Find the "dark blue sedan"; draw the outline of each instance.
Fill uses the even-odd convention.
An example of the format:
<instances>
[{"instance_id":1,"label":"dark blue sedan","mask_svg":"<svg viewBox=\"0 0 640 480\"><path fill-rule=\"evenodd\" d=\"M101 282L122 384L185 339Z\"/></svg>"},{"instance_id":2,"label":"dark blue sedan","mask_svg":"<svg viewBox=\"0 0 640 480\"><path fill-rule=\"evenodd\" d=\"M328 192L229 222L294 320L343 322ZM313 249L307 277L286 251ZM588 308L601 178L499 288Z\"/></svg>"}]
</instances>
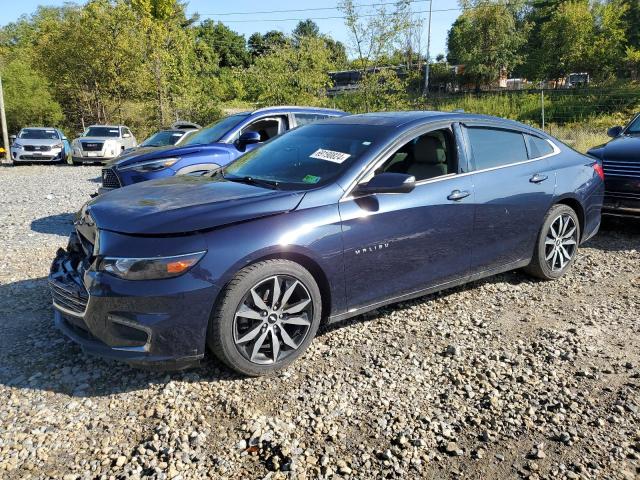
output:
<instances>
[{"instance_id":1,"label":"dark blue sedan","mask_svg":"<svg viewBox=\"0 0 640 480\"><path fill-rule=\"evenodd\" d=\"M287 366L307 348L322 321L335 322L390 304L519 267L548 281L566 274L576 257L579 245L598 232L604 189L601 165L540 131L518 123L485 116L431 112L361 114L328 120L292 131L243 156L211 177L178 177L147 182L111 192L86 203L79 216L67 250L60 250L51 268L50 281L57 326L87 351L133 363L169 362L181 367L203 358L206 348L232 368L247 375L262 375Z\"/></svg>"},{"instance_id":2,"label":"dark blue sedan","mask_svg":"<svg viewBox=\"0 0 640 480\"><path fill-rule=\"evenodd\" d=\"M606 144L595 147L589 150L588 154L599 159L602 163L606 178L605 183L605 195L603 213L616 216L640 216L640 114L637 114L626 127L617 126L609 129L608 133L613 139Z\"/></svg>"},{"instance_id":3,"label":"dark blue sedan","mask_svg":"<svg viewBox=\"0 0 640 480\"><path fill-rule=\"evenodd\" d=\"M202 175L226 165L245 153L251 151L262 143L291 129L325 119L346 115L343 111L316 107L279 106L263 108L228 116L198 131L178 145L170 145L159 148L151 146L136 149L117 157L102 170L102 186L98 193L144 181L178 175Z\"/></svg>"}]
</instances>

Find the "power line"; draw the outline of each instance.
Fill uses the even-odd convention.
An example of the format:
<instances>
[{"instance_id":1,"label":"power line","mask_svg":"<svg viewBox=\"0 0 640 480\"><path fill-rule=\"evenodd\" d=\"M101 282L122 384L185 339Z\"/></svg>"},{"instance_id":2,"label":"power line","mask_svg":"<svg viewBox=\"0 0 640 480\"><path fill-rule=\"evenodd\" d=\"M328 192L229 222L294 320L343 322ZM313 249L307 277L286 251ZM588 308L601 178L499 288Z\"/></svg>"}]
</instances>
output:
<instances>
[{"instance_id":1,"label":"power line","mask_svg":"<svg viewBox=\"0 0 640 480\"><path fill-rule=\"evenodd\" d=\"M336 6L332 7L321 7L298 9L270 10L271 11L231 12L209 13L199 13L203 16L232 16L262 14L305 12L316 11L324 11L339 10L340 7ZM354 5L355 8L370 7L375 7L391 5L398 5L397 1L393 2L383 2L368 4L358 4ZM406 4L421 3L425 3L430 0L407 0Z\"/></svg>"}]
</instances>

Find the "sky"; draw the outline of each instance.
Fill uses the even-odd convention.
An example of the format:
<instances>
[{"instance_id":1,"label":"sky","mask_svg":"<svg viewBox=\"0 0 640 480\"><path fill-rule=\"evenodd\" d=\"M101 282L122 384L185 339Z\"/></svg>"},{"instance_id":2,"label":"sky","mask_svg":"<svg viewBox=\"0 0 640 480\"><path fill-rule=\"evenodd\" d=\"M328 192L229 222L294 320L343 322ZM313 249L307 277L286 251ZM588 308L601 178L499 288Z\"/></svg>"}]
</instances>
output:
<instances>
[{"instance_id":1,"label":"sky","mask_svg":"<svg viewBox=\"0 0 640 480\"><path fill-rule=\"evenodd\" d=\"M330 34L334 38L346 44L350 40L342 18L328 18L342 15L335 7L338 0L327 0L323 2L307 0L271 0L267 3L263 0L235 0L231 2L223 2L211 0L188 0L187 14L199 13L202 19L209 18L225 23L234 30L245 35L246 38L254 32L264 32L275 29L290 33L300 19L311 18L318 24L322 33ZM431 31L431 58L440 53L446 53L446 41L447 33L459 13L457 0L433 0ZM0 0L0 26L14 21L24 14L33 14L39 5L62 6L66 0ZM424 20L424 30L421 42L424 54L426 53L429 0L415 0L411 7L415 14ZM356 0L356 4L367 5L379 2L389 3L389 0ZM319 10L275 13L253 13L278 10L301 10L304 9L323 9ZM226 13L245 13L241 15L222 15Z\"/></svg>"}]
</instances>

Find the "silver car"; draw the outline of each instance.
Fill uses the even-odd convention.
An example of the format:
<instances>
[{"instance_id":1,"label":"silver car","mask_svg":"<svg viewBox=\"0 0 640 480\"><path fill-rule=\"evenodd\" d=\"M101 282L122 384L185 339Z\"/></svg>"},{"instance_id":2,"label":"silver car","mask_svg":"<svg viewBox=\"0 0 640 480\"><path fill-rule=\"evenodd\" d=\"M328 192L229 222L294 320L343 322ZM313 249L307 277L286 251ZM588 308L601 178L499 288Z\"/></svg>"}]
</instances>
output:
<instances>
[{"instance_id":1,"label":"silver car","mask_svg":"<svg viewBox=\"0 0 640 480\"><path fill-rule=\"evenodd\" d=\"M11 136L12 143L10 147L11 158L14 164L21 163L34 162L66 163L70 148L69 142L63 133L59 130L55 128L43 127L31 127L21 129L17 136Z\"/></svg>"},{"instance_id":2,"label":"silver car","mask_svg":"<svg viewBox=\"0 0 640 480\"><path fill-rule=\"evenodd\" d=\"M120 155L123 151L137 146L137 142L128 127L121 125L92 125L86 129L83 135L72 142L72 160L74 164L101 162L105 162Z\"/></svg>"}]
</instances>

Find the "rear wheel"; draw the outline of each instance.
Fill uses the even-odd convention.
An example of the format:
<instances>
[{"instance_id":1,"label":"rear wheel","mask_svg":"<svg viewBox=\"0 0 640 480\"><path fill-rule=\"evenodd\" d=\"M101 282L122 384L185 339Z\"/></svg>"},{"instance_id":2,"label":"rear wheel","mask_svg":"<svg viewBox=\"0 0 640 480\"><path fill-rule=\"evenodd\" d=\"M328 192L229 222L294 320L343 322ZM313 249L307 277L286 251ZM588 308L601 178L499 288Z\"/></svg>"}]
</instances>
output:
<instances>
[{"instance_id":1,"label":"rear wheel","mask_svg":"<svg viewBox=\"0 0 640 480\"><path fill-rule=\"evenodd\" d=\"M530 264L524 269L530 274L546 280L551 280L559 278L569 270L576 258L580 236L580 226L577 214L572 208L563 204L557 204L550 209L546 216L539 234L534 254Z\"/></svg>"},{"instance_id":2,"label":"rear wheel","mask_svg":"<svg viewBox=\"0 0 640 480\"><path fill-rule=\"evenodd\" d=\"M321 316L321 294L313 277L305 268L294 262L276 259L259 262L240 271L223 291L211 318L208 333L208 346L217 357L231 368L243 374L254 376L269 374L286 367L304 352L317 332Z\"/></svg>"}]
</instances>

